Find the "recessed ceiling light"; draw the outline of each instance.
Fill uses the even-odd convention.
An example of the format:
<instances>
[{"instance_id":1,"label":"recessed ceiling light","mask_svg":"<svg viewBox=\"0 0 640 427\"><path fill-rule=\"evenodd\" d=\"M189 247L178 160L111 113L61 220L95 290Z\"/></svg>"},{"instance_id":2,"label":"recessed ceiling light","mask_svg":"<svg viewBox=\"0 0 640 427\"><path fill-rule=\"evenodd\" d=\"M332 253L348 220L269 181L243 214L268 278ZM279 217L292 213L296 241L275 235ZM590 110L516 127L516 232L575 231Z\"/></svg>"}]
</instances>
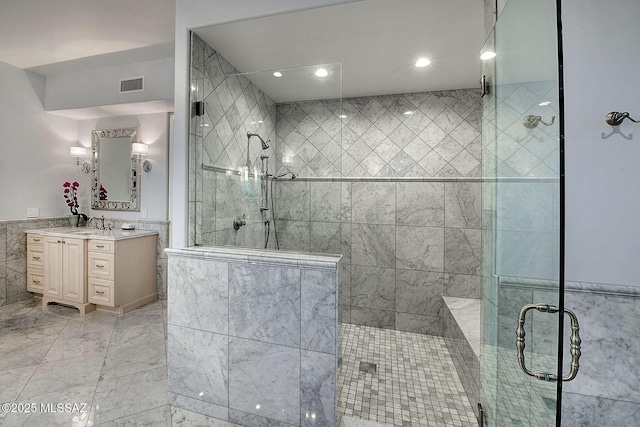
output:
<instances>
[{"instance_id":1,"label":"recessed ceiling light","mask_svg":"<svg viewBox=\"0 0 640 427\"><path fill-rule=\"evenodd\" d=\"M551 104L551 102L549 101L544 101L538 104L540 106L546 106Z\"/></svg>"},{"instance_id":2,"label":"recessed ceiling light","mask_svg":"<svg viewBox=\"0 0 640 427\"><path fill-rule=\"evenodd\" d=\"M277 71L273 73L273 76L278 77L282 77L283 74L281 72Z\"/></svg>"},{"instance_id":3,"label":"recessed ceiling light","mask_svg":"<svg viewBox=\"0 0 640 427\"><path fill-rule=\"evenodd\" d=\"M428 66L430 64L430 60L426 58L420 58L416 61L415 65L416 67L420 67L420 68Z\"/></svg>"},{"instance_id":4,"label":"recessed ceiling light","mask_svg":"<svg viewBox=\"0 0 640 427\"><path fill-rule=\"evenodd\" d=\"M338 117L342 119L348 118L347 117L347 116L343 114L338 116Z\"/></svg>"},{"instance_id":5,"label":"recessed ceiling light","mask_svg":"<svg viewBox=\"0 0 640 427\"><path fill-rule=\"evenodd\" d=\"M328 76L328 72L327 70L323 68L320 68L315 71L315 75L322 78Z\"/></svg>"},{"instance_id":6,"label":"recessed ceiling light","mask_svg":"<svg viewBox=\"0 0 640 427\"><path fill-rule=\"evenodd\" d=\"M496 53L492 51L485 51L480 55L481 60L488 60L493 58L496 57Z\"/></svg>"}]
</instances>

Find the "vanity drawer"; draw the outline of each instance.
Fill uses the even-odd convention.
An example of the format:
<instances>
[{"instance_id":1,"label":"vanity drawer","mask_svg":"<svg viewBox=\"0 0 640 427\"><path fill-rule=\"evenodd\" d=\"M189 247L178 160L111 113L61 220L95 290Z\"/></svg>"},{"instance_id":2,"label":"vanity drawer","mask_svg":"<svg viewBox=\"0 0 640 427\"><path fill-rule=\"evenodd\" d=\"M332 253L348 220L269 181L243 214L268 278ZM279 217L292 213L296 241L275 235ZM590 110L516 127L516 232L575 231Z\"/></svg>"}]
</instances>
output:
<instances>
[{"instance_id":1,"label":"vanity drawer","mask_svg":"<svg viewBox=\"0 0 640 427\"><path fill-rule=\"evenodd\" d=\"M44 242L44 239L41 235L37 234L27 234L27 243L29 246L33 245L37 245L42 246Z\"/></svg>"},{"instance_id":2,"label":"vanity drawer","mask_svg":"<svg viewBox=\"0 0 640 427\"><path fill-rule=\"evenodd\" d=\"M88 247L88 251L107 253L114 253L115 241L103 240L89 240Z\"/></svg>"},{"instance_id":3,"label":"vanity drawer","mask_svg":"<svg viewBox=\"0 0 640 427\"><path fill-rule=\"evenodd\" d=\"M39 270L33 270L29 269L27 272L27 291L39 293L44 293L44 280L43 271Z\"/></svg>"},{"instance_id":4,"label":"vanity drawer","mask_svg":"<svg viewBox=\"0 0 640 427\"><path fill-rule=\"evenodd\" d=\"M115 307L114 282L110 281L93 278L89 278L88 285L88 299L89 303L97 304L111 307Z\"/></svg>"},{"instance_id":5,"label":"vanity drawer","mask_svg":"<svg viewBox=\"0 0 640 427\"><path fill-rule=\"evenodd\" d=\"M88 255L88 276L107 280L114 280L115 276L114 256L113 254L89 252Z\"/></svg>"},{"instance_id":6,"label":"vanity drawer","mask_svg":"<svg viewBox=\"0 0 640 427\"><path fill-rule=\"evenodd\" d=\"M29 245L27 249L27 266L30 268L36 268L43 269L44 265L44 246L39 246Z\"/></svg>"}]
</instances>

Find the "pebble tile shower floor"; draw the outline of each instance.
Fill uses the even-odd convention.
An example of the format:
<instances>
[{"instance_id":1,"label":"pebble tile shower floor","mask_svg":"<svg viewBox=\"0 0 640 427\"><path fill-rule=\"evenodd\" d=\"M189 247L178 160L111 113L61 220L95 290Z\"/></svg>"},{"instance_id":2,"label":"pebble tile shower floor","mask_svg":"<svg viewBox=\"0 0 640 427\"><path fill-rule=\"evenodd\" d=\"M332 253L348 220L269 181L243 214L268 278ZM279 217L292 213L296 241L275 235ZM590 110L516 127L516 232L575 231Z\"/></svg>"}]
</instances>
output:
<instances>
[{"instance_id":1,"label":"pebble tile shower floor","mask_svg":"<svg viewBox=\"0 0 640 427\"><path fill-rule=\"evenodd\" d=\"M338 408L341 414L393 426L411 427L416 426L477 426L475 415L461 383L443 338L434 336L347 324L341 324L341 363L339 381L340 390ZM360 369L362 361L364 366L376 365L375 373L370 369Z\"/></svg>"}]
</instances>

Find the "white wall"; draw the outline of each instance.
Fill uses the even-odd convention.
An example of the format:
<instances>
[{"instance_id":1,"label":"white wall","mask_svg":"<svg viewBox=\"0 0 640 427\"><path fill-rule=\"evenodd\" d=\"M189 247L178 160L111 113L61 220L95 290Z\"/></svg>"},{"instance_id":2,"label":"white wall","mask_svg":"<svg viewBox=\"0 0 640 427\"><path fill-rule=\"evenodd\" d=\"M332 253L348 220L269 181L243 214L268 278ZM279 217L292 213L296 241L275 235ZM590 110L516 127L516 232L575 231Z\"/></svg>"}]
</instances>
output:
<instances>
[{"instance_id":1,"label":"white wall","mask_svg":"<svg viewBox=\"0 0 640 427\"><path fill-rule=\"evenodd\" d=\"M100 215L110 218L143 219L143 210L147 210L147 218L158 220L167 220L168 206L168 126L169 114L163 113L131 116L110 117L106 118L78 121L78 132L80 143L91 151L91 130L131 127L140 126L141 142L149 144L149 153L146 158L152 163L152 170L148 173L142 171L140 192L141 212L100 211L89 209L84 210L89 216ZM81 194L83 201L87 207L89 203L90 174L82 174L81 188L87 190Z\"/></svg>"},{"instance_id":2,"label":"white wall","mask_svg":"<svg viewBox=\"0 0 640 427\"><path fill-rule=\"evenodd\" d=\"M72 109L137 102L164 100L173 100L174 77L173 79L174 65L173 58L157 60L104 68L87 71L49 76L47 79L46 90L45 107L47 111ZM145 88L143 92L119 93L119 80L137 77L145 75Z\"/></svg>"},{"instance_id":3,"label":"white wall","mask_svg":"<svg viewBox=\"0 0 640 427\"><path fill-rule=\"evenodd\" d=\"M355 0L263 0L259 2L252 0L236 0L232 2L227 0L181 0L176 3L175 75L175 125L173 155L171 163L172 171L172 235L172 247L183 247L187 245L187 179L188 175L187 164L187 153L189 106L189 66L190 62L189 39L189 31L196 28L239 20L288 12L351 2Z\"/></svg>"},{"instance_id":4,"label":"white wall","mask_svg":"<svg viewBox=\"0 0 640 427\"><path fill-rule=\"evenodd\" d=\"M604 122L605 115L611 111L628 111L632 117L640 119L640 56L637 52L640 41L638 26L640 19L640 3L636 0L564 0L563 4L565 100L566 134L566 280L640 286L640 168L640 125L625 121L619 128L619 132Z\"/></svg>"},{"instance_id":5,"label":"white wall","mask_svg":"<svg viewBox=\"0 0 640 427\"><path fill-rule=\"evenodd\" d=\"M58 216L70 213L64 201L62 184L67 180L75 179L76 170L75 161L69 154L69 147L77 144L78 130L76 121L46 113L42 105L45 94L45 78L4 63L0 63L0 219L14 219L25 218L27 207L37 207L41 216Z\"/></svg>"}]
</instances>

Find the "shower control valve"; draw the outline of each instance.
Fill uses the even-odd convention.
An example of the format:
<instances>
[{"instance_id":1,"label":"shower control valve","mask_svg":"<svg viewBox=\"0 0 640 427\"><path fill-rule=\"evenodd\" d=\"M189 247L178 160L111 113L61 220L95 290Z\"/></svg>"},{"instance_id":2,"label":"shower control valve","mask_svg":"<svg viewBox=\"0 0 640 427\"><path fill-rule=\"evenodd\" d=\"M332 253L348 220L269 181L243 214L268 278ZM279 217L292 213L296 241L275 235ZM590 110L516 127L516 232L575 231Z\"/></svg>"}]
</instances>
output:
<instances>
[{"instance_id":1,"label":"shower control valve","mask_svg":"<svg viewBox=\"0 0 640 427\"><path fill-rule=\"evenodd\" d=\"M246 217L243 213L242 217L238 216L234 219L233 223L233 227L235 230L239 230L242 226L246 225L246 221L245 217Z\"/></svg>"}]
</instances>

